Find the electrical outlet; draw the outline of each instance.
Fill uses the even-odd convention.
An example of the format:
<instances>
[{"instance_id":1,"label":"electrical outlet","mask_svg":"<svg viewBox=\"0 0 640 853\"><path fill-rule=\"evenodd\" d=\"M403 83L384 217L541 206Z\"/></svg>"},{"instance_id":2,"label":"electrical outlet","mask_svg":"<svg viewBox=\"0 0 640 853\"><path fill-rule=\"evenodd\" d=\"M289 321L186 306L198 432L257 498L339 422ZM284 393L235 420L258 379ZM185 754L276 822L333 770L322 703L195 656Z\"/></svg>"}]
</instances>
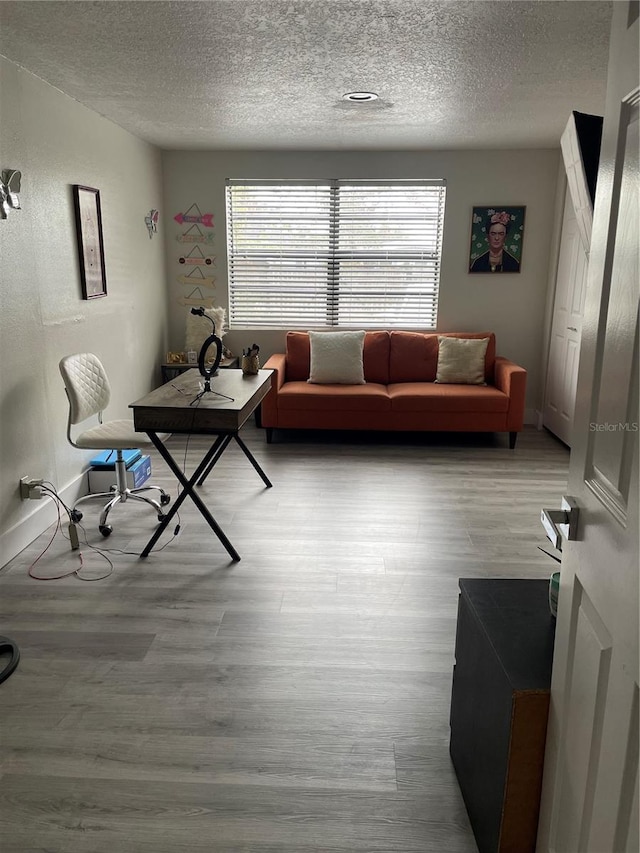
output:
<instances>
[{"instance_id":1,"label":"electrical outlet","mask_svg":"<svg viewBox=\"0 0 640 853\"><path fill-rule=\"evenodd\" d=\"M20 479L19 484L20 496L22 500L31 499L41 499L43 495L41 487L43 483L43 479L35 479L27 476Z\"/></svg>"}]
</instances>

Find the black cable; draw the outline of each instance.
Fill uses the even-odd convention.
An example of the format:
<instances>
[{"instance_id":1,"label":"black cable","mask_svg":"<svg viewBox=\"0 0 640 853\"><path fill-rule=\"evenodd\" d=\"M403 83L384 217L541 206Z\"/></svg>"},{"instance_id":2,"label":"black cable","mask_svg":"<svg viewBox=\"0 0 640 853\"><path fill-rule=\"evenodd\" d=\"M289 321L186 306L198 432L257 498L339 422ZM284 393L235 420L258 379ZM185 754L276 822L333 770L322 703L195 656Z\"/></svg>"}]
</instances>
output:
<instances>
[{"instance_id":1,"label":"black cable","mask_svg":"<svg viewBox=\"0 0 640 853\"><path fill-rule=\"evenodd\" d=\"M57 580L74 575L80 580L87 582L102 580L110 576L115 568L113 562L105 555L99 552L99 549L93 548L87 540L86 531L78 522L73 522L70 510L58 495L54 485L47 481L52 488L44 487L43 490L49 498L54 501L57 511L57 522L53 535L45 548L28 569L29 576L39 581ZM97 551L98 555L107 561L111 570L105 575L94 578L87 578L79 573L85 568L82 553L77 553L80 563L79 567L61 575L45 577L33 574L33 569L36 564L44 555L48 551L58 532L69 542L71 538L65 535L61 522L60 510L61 506L69 514L70 524L74 524L82 530L85 536L85 544L90 548Z\"/></svg>"},{"instance_id":2,"label":"black cable","mask_svg":"<svg viewBox=\"0 0 640 853\"><path fill-rule=\"evenodd\" d=\"M42 581L57 580L74 575L78 576L78 572L82 567L82 555L78 554L80 561L80 567L64 573L60 575L48 576L43 576L35 575L33 571L36 565L47 552L51 546L58 532L62 530L60 509L61 503L55 495L49 498L54 500L57 512L57 518L54 531L48 543L35 560L32 562L27 571L30 578Z\"/></svg>"},{"instance_id":3,"label":"black cable","mask_svg":"<svg viewBox=\"0 0 640 853\"><path fill-rule=\"evenodd\" d=\"M6 680L15 670L20 659L20 654L19 649L16 643L8 637L0 636L0 654L10 653L10 658L8 663L0 672L0 683Z\"/></svg>"},{"instance_id":4,"label":"black cable","mask_svg":"<svg viewBox=\"0 0 640 853\"><path fill-rule=\"evenodd\" d=\"M57 501L65 510L69 516L70 522L72 519L72 509L66 505L59 495L53 483L43 480L41 488Z\"/></svg>"},{"instance_id":5,"label":"black cable","mask_svg":"<svg viewBox=\"0 0 640 853\"><path fill-rule=\"evenodd\" d=\"M101 548L92 544L88 541L86 528L79 522L75 522L76 526L81 530L84 536L84 544L91 549L95 551L106 559L105 554L114 554L129 555L138 557L141 555L137 552L130 552L120 549L113 549ZM177 512L178 522L174 530L173 537L166 542L163 546L156 550L159 552L165 549L173 540L180 530L180 522L179 511ZM69 538L65 536L63 531L61 531L64 538Z\"/></svg>"},{"instance_id":6,"label":"black cable","mask_svg":"<svg viewBox=\"0 0 640 853\"><path fill-rule=\"evenodd\" d=\"M109 573L99 578L84 578L78 573L83 567L82 554L78 555L81 562L80 568L59 577L64 577L74 574L81 580L103 580L114 572L114 565L107 555L111 553L124 555L139 556L138 552L130 552L119 549L112 549L100 548L89 543L85 527L78 521L73 520L73 509L66 505L57 492L55 485L50 481L43 480L41 486L42 490L49 498L55 502L58 510L58 518L56 531L45 549L40 556L45 554L59 530L65 540L70 541L70 537L65 534L61 524L60 515L60 506L64 509L68 516L70 524L75 524L84 534L84 544L108 562L111 568ZM198 404L193 411L192 423L187 437L183 465L183 476L185 473L188 448L194 425L196 412L199 405L199 399L196 398ZM181 519L179 509L176 513L178 521L172 537L165 542L161 547L156 549L157 553L164 550L178 534L181 528ZM30 576L37 580L59 579L39 577L31 574ZM179 492L179 484L176 487Z\"/></svg>"}]
</instances>

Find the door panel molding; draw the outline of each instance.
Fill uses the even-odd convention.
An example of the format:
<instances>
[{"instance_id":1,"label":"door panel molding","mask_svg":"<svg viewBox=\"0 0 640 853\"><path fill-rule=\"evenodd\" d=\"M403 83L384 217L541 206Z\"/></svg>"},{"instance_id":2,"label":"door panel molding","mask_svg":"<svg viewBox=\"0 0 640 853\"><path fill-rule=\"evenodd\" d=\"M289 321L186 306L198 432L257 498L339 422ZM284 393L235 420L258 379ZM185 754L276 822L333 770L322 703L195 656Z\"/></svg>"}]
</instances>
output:
<instances>
[{"instance_id":1,"label":"door panel molding","mask_svg":"<svg viewBox=\"0 0 640 853\"><path fill-rule=\"evenodd\" d=\"M563 738L566 751L573 759L570 767L563 767L559 779L559 795L556 817L562 816L562 820L556 820L552 837L552 846L559 851L581 850L584 837L590 830L601 747L612 652L612 638L581 584L577 582L574 589L575 601L571 623L571 646L573 653L569 658L566 676L567 690L565 700L569 719L574 719L574 724L565 728Z\"/></svg>"}]
</instances>

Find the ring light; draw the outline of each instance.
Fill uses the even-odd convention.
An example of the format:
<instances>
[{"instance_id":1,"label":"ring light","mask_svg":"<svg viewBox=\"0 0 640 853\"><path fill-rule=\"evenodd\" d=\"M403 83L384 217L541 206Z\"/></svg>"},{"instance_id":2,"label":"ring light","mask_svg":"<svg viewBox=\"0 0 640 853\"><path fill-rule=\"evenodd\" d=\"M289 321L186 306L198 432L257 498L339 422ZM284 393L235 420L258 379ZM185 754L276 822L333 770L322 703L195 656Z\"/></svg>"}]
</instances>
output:
<instances>
[{"instance_id":1,"label":"ring light","mask_svg":"<svg viewBox=\"0 0 640 853\"><path fill-rule=\"evenodd\" d=\"M215 324L212 318L206 314L203 307L191 308L191 314L203 317L209 320L212 324L213 332L203 343L199 352L198 361L199 372L203 377L205 381L204 391L210 391L210 379L217 373L222 357L222 341L215 333ZM205 367L206 358L209 348L213 343L216 348L216 354L213 362L209 368Z\"/></svg>"}]
</instances>

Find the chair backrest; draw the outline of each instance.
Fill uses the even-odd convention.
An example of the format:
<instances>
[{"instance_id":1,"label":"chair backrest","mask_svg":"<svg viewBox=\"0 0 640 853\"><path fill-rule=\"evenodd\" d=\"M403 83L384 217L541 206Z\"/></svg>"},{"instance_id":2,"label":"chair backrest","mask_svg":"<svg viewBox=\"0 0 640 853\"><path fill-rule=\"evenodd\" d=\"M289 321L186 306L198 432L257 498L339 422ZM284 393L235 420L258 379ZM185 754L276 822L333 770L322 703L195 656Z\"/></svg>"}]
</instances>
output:
<instances>
[{"instance_id":1,"label":"chair backrest","mask_svg":"<svg viewBox=\"0 0 640 853\"><path fill-rule=\"evenodd\" d=\"M103 366L99 359L93 353L80 353L65 357L59 362L59 367L65 386L70 405L69 424L76 424L90 417L103 411L109 403L111 391L109 381Z\"/></svg>"}]
</instances>

